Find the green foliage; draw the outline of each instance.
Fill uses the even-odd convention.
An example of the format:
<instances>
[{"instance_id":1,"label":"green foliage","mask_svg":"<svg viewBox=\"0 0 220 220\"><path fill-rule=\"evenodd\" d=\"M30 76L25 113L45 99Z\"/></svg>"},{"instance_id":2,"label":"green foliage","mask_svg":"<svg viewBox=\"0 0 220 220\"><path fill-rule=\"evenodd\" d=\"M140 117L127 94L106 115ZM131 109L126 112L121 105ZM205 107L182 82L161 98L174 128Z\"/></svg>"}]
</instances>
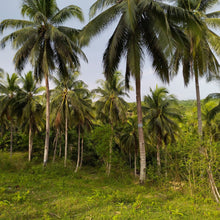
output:
<instances>
[{"instance_id":1,"label":"green foliage","mask_svg":"<svg viewBox=\"0 0 220 220\"><path fill-rule=\"evenodd\" d=\"M27 194L28 196L30 192L28 189L26 192L22 192L18 191L15 193L14 192L14 196L12 198L13 201L16 202L24 202L26 200L27 196Z\"/></svg>"},{"instance_id":2,"label":"green foliage","mask_svg":"<svg viewBox=\"0 0 220 220\"><path fill-rule=\"evenodd\" d=\"M8 153L4 152L0 152L0 158L1 156L0 163L0 170L4 171L5 170L9 171L10 172L14 171L15 172L24 169L26 169L28 166L27 158L26 153L14 153L11 158Z\"/></svg>"},{"instance_id":3,"label":"green foliage","mask_svg":"<svg viewBox=\"0 0 220 220\"><path fill-rule=\"evenodd\" d=\"M91 139L91 144L93 145L93 149L94 147L96 153L99 157L104 163L107 163L109 155L109 148L110 138L111 138L113 134L112 133L111 126L109 125L103 125L101 126L95 127L93 131L92 130Z\"/></svg>"},{"instance_id":4,"label":"green foliage","mask_svg":"<svg viewBox=\"0 0 220 220\"><path fill-rule=\"evenodd\" d=\"M211 220L220 218L218 207L205 192L205 188L200 188L200 192L196 192L192 198L186 190L173 187L175 183L164 182L163 184L157 184L141 186L137 184L135 179L128 175L118 176L116 170L112 170L113 174L111 178L107 178L102 171L87 167L79 173L75 174L73 168L69 168L63 169L63 162L54 164L50 164L44 169L41 164L33 164L29 166L22 165L26 156L22 154L17 155L16 160L12 160L4 153L0 153L0 160L7 164L11 163L16 165L18 169L15 170L0 166L1 171L0 186L0 219L53 219L57 218L62 219L135 219L203 219ZM181 183L187 184L185 181ZM203 196L200 195L203 191Z\"/></svg>"}]
</instances>

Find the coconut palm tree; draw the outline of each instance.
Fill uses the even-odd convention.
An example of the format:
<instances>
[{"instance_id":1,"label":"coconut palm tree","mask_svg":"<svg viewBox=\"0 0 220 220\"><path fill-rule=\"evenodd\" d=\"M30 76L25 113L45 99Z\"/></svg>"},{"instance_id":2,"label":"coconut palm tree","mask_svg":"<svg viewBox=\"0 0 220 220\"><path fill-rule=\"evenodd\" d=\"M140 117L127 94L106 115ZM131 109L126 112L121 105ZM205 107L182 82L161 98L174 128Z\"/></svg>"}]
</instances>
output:
<instances>
[{"instance_id":1,"label":"coconut palm tree","mask_svg":"<svg viewBox=\"0 0 220 220\"><path fill-rule=\"evenodd\" d=\"M12 155L13 141L13 121L14 113L12 105L15 99L15 97L19 89L18 82L19 84L19 78L17 74L15 73L14 73L10 76L7 72L6 76L6 80L1 80L0 83L0 101L1 105L0 116L1 118L5 116L8 118L6 119L10 121L10 155Z\"/></svg>"},{"instance_id":2,"label":"coconut palm tree","mask_svg":"<svg viewBox=\"0 0 220 220\"><path fill-rule=\"evenodd\" d=\"M33 142L33 135L34 131L38 131L42 130L43 124L42 117L44 110L44 108L41 102L42 96L41 92L45 91L45 87L37 86L37 84L31 71L30 71L23 77L21 77L21 81L23 85L20 89L15 98L15 102L13 104L13 108L17 116L18 121L19 123L24 125L25 130L29 130L29 149L28 160L31 161Z\"/></svg>"},{"instance_id":3,"label":"coconut palm tree","mask_svg":"<svg viewBox=\"0 0 220 220\"><path fill-rule=\"evenodd\" d=\"M220 65L213 51L219 55L220 53L220 37L213 32L213 28L219 27L220 17L220 11L209 13L205 12L219 1L215 0L199 0L193 1L178 0L177 5L195 15L200 22L201 29L203 30L202 35L190 27L184 24L183 29L188 37L190 43L188 48L183 50L176 50L172 59L172 67L174 68L174 72L178 73L179 63L181 61L183 65L183 72L184 82L187 86L191 77L195 78L196 95L197 103L198 130L199 137L202 137L202 122L201 103L200 98L199 77L206 76L208 79L211 76L219 74L219 69Z\"/></svg>"},{"instance_id":4,"label":"coconut palm tree","mask_svg":"<svg viewBox=\"0 0 220 220\"><path fill-rule=\"evenodd\" d=\"M61 73L59 73L58 78L54 77L53 76L53 80L56 86L52 91L52 98L51 102L52 108L53 110L54 108L56 119L58 115L65 121L65 148L64 165L66 168L67 158L68 136L68 122L72 116L71 113L72 108L75 111L79 112L79 114L83 115L81 108L81 102L80 93L86 93L89 91L85 88L79 87L79 84L83 84L82 83L86 86L81 80L77 80L77 78L79 74L77 71L73 72L69 71L68 75L64 75Z\"/></svg>"},{"instance_id":5,"label":"coconut palm tree","mask_svg":"<svg viewBox=\"0 0 220 220\"><path fill-rule=\"evenodd\" d=\"M79 106L78 110L74 110L74 108L72 112L73 116L73 123L76 127L78 131L78 151L76 167L75 172L77 172L79 168L83 167L82 166L83 158L83 144L84 140L83 135L85 132L85 131L89 131L92 129L94 116L93 111L94 113L94 108L92 105L91 93L86 90L84 91L86 92L81 92L78 94L80 97L81 102ZM82 83L78 85L78 89L86 89L84 83ZM80 140L81 140L81 144L80 145ZM81 134L82 134L82 138L81 138Z\"/></svg>"},{"instance_id":6,"label":"coconut palm tree","mask_svg":"<svg viewBox=\"0 0 220 220\"><path fill-rule=\"evenodd\" d=\"M219 2L216 0L204 0L192 1L178 0L177 5L185 10L187 10L195 16L200 23L201 30L203 30L202 34L198 34L198 32L184 24L183 29L187 35L190 43L188 49L181 50L177 49L174 53L172 64L176 73L179 67L179 62L181 61L183 65L183 74L185 85L187 85L189 81L190 77L194 76L195 80L196 94L197 106L198 128L198 133L201 140L202 138L202 117L200 95L199 81L199 77L205 76L209 79L213 74L215 76L219 74L219 69L220 65L213 51L219 55L220 53L220 37L211 30L214 28L219 27L220 19L220 13L219 11L208 13L206 11ZM211 165L207 169L208 175L213 194L218 203L220 199L220 195L214 181L211 169ZM203 152L208 160L209 160L207 152L207 149L203 147Z\"/></svg>"},{"instance_id":7,"label":"coconut palm tree","mask_svg":"<svg viewBox=\"0 0 220 220\"><path fill-rule=\"evenodd\" d=\"M14 57L15 66L17 71L21 73L28 59L34 68L34 74L37 79L42 80L43 76L45 79L47 101L46 102L46 132L44 154L44 167L48 160L50 124L49 123L50 113L49 102L49 82L48 78L49 76L55 68L59 68L63 74L67 74L67 68L74 68L79 65L79 61L78 56L81 56L86 59L76 40L79 30L62 25L69 18L75 17L81 21L83 21L83 15L81 9L75 5L70 5L60 10L57 5L56 0L45 1L43 0L23 0L21 11L22 15L30 19L28 20L17 20L11 19L3 20L0 24L0 32L2 33L5 29L10 28L16 29L16 30L1 40L0 45L4 48L7 42L11 41L13 46L17 51Z\"/></svg>"},{"instance_id":8,"label":"coconut palm tree","mask_svg":"<svg viewBox=\"0 0 220 220\"><path fill-rule=\"evenodd\" d=\"M175 46L183 46L186 41L184 36L176 24L183 21L187 22L191 16L183 10L163 3L159 1L133 0L121 0L117 1L113 0L97 0L91 8L91 16L95 14L98 9L102 9L105 7L109 7L86 25L82 32L81 41L83 43L87 43L94 36L100 32L111 23L116 20L119 20L114 32L109 41L103 57L104 69L104 73L107 79L110 80L118 66L121 59L124 56L126 60L126 72L125 76L127 88L129 85L130 75L135 79L138 122L139 145L140 153L140 183L144 183L146 176L146 158L141 106L141 76L143 63L146 51L152 59L152 63L155 70L163 81L169 81L169 75L167 57L163 52L169 53L175 41ZM190 23L195 24L192 18Z\"/></svg>"},{"instance_id":9,"label":"coconut palm tree","mask_svg":"<svg viewBox=\"0 0 220 220\"><path fill-rule=\"evenodd\" d=\"M53 122L53 125L56 131L56 133L53 143L54 148L53 161L54 164L56 156L58 141L60 134L61 136L60 130L61 132L61 124L62 126L61 120L61 116L60 112L56 113L55 111L52 111L52 115L51 117ZM53 115L54 112L55 115ZM61 151L60 154L61 156Z\"/></svg>"},{"instance_id":10,"label":"coconut palm tree","mask_svg":"<svg viewBox=\"0 0 220 220\"><path fill-rule=\"evenodd\" d=\"M150 133L154 138L156 143L157 155L157 160L158 174L160 174L161 170L161 166L160 151L162 146L163 140L164 142L168 135L169 136L173 139L174 139L175 134L179 129L177 122L181 121L181 117L180 113L176 107L177 106L177 102L176 98L172 95L168 95L168 91L166 88L162 87L161 88L157 87L156 88L155 90L150 89L151 94L144 97L144 105L145 103L144 109L146 112L146 116L145 118L147 121L149 135Z\"/></svg>"},{"instance_id":11,"label":"coconut palm tree","mask_svg":"<svg viewBox=\"0 0 220 220\"><path fill-rule=\"evenodd\" d=\"M99 99L97 100L95 104L97 112L97 117L103 121L101 122L108 123L111 125L112 134L114 129L114 125L118 123L120 121L125 121L126 115L126 110L127 104L125 100L122 98L125 96L129 97L127 93L125 91L125 81L121 79L121 75L120 72L116 72L113 77L110 81L98 80L101 85L96 89L92 91L97 94L98 94ZM110 174L111 166L112 148L113 140L113 136L111 136L111 139L109 143L109 158L106 171L108 176Z\"/></svg>"}]
</instances>

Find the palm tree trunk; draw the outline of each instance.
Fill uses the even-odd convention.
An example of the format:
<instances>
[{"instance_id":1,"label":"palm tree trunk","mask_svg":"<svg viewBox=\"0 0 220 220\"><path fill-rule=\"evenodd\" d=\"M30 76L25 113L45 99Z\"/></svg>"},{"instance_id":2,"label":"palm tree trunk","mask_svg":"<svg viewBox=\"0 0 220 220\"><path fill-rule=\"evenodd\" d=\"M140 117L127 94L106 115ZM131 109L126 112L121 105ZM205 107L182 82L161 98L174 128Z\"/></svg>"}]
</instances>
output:
<instances>
[{"instance_id":1,"label":"palm tree trunk","mask_svg":"<svg viewBox=\"0 0 220 220\"><path fill-rule=\"evenodd\" d=\"M144 184L144 183L146 179L146 154L145 149L144 134L143 129L142 116L141 99L141 90L140 77L136 78L136 97L137 107L138 125L138 131L139 141L140 159L140 180L139 178L140 184Z\"/></svg>"},{"instance_id":2,"label":"palm tree trunk","mask_svg":"<svg viewBox=\"0 0 220 220\"><path fill-rule=\"evenodd\" d=\"M75 171L75 173L78 171L80 158L80 131L81 133L80 128L80 124L78 127L78 150L77 163Z\"/></svg>"},{"instance_id":3,"label":"palm tree trunk","mask_svg":"<svg viewBox=\"0 0 220 220\"><path fill-rule=\"evenodd\" d=\"M48 161L49 145L50 126L49 122L50 118L50 100L49 87L49 83L48 76L49 75L45 74L45 78L46 92L46 131L45 142L44 155L44 159L43 164L45 167Z\"/></svg>"},{"instance_id":4,"label":"palm tree trunk","mask_svg":"<svg viewBox=\"0 0 220 220\"><path fill-rule=\"evenodd\" d=\"M158 175L162 174L161 173L161 167L160 152L160 148L161 142L160 137L158 137L157 146L156 145L157 149L157 167Z\"/></svg>"},{"instance_id":5,"label":"palm tree trunk","mask_svg":"<svg viewBox=\"0 0 220 220\"><path fill-rule=\"evenodd\" d=\"M65 113L65 148L64 163L64 167L68 166L67 165L67 153L68 139L68 121L67 112L67 108L66 106Z\"/></svg>"},{"instance_id":6,"label":"palm tree trunk","mask_svg":"<svg viewBox=\"0 0 220 220\"><path fill-rule=\"evenodd\" d=\"M53 164L55 162L56 154L57 146L59 134L59 129L57 128L56 136L54 142L54 151L53 160Z\"/></svg>"},{"instance_id":7,"label":"palm tree trunk","mask_svg":"<svg viewBox=\"0 0 220 220\"><path fill-rule=\"evenodd\" d=\"M112 155L112 151L113 137L113 128L114 130L113 125L111 122L111 132L112 130L109 144L109 157L107 171L107 175L109 176L110 175L111 167Z\"/></svg>"},{"instance_id":8,"label":"palm tree trunk","mask_svg":"<svg viewBox=\"0 0 220 220\"><path fill-rule=\"evenodd\" d=\"M200 137L201 139L202 137L202 122L201 105L200 94L199 85L198 74L195 74L195 81L196 91L197 105L198 123L198 133ZM207 170L209 180L213 196L218 204L220 201L220 195L217 188L213 177L210 161L208 162L209 164ZM204 148L206 159L209 160L207 152L208 151Z\"/></svg>"},{"instance_id":9,"label":"palm tree trunk","mask_svg":"<svg viewBox=\"0 0 220 220\"><path fill-rule=\"evenodd\" d=\"M28 157L29 163L31 161L32 149L33 144L32 133L32 123L30 120L29 129L29 153Z\"/></svg>"},{"instance_id":10,"label":"palm tree trunk","mask_svg":"<svg viewBox=\"0 0 220 220\"><path fill-rule=\"evenodd\" d=\"M207 150L204 146L203 150L205 157L208 162L208 166L207 171L210 184L212 192L213 195L217 203L219 203L220 201L220 194L215 183L214 177L213 176L211 164L209 158L207 151Z\"/></svg>"},{"instance_id":11,"label":"palm tree trunk","mask_svg":"<svg viewBox=\"0 0 220 220\"><path fill-rule=\"evenodd\" d=\"M83 149L84 143L84 139L82 136L81 145L81 156L79 169L80 168L82 167L83 159Z\"/></svg>"},{"instance_id":12,"label":"palm tree trunk","mask_svg":"<svg viewBox=\"0 0 220 220\"><path fill-rule=\"evenodd\" d=\"M167 167L168 169L167 162L168 153L167 150L167 146L165 143L165 176L167 179L168 173Z\"/></svg>"},{"instance_id":13,"label":"palm tree trunk","mask_svg":"<svg viewBox=\"0 0 220 220\"><path fill-rule=\"evenodd\" d=\"M12 120L11 118L11 122L10 133L10 157L12 157L13 145L13 125Z\"/></svg>"},{"instance_id":14,"label":"palm tree trunk","mask_svg":"<svg viewBox=\"0 0 220 220\"><path fill-rule=\"evenodd\" d=\"M197 105L197 109L198 125L198 133L201 138L202 136L202 120L201 107L200 92L199 85L198 74L195 74L195 81L196 93Z\"/></svg>"},{"instance_id":15,"label":"palm tree trunk","mask_svg":"<svg viewBox=\"0 0 220 220\"><path fill-rule=\"evenodd\" d=\"M61 130L59 137L59 142L60 140L59 147L59 158L61 158L62 154L62 132Z\"/></svg>"}]
</instances>

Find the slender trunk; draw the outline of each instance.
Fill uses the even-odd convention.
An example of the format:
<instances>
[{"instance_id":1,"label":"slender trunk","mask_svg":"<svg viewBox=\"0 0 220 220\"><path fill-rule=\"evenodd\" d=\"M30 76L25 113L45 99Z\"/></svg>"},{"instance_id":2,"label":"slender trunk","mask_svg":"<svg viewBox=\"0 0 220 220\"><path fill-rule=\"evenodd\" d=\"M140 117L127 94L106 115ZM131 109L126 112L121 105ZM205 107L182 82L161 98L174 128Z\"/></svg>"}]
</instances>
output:
<instances>
[{"instance_id":1,"label":"slender trunk","mask_svg":"<svg viewBox=\"0 0 220 220\"><path fill-rule=\"evenodd\" d=\"M168 154L167 150L167 146L165 143L165 176L167 179L168 173L167 166L168 168L167 164L167 160Z\"/></svg>"},{"instance_id":2,"label":"slender trunk","mask_svg":"<svg viewBox=\"0 0 220 220\"><path fill-rule=\"evenodd\" d=\"M196 93L197 109L198 126L198 133L200 137L201 139L202 137L202 126L201 111L201 107L200 94L199 83L199 79L198 72L194 71L193 71L193 47L194 49L193 40L191 36L190 41L190 55L191 53L190 68L191 73L193 76L193 72L194 72L195 82Z\"/></svg>"},{"instance_id":3,"label":"slender trunk","mask_svg":"<svg viewBox=\"0 0 220 220\"><path fill-rule=\"evenodd\" d=\"M201 108L200 93L199 86L198 73L195 73L195 82L196 92L197 104L197 108L198 126L198 133L201 140L202 138L202 125ZM205 155L208 162L208 166L207 171L211 188L213 195L214 196L217 203L219 203L220 197L220 195L216 186L213 176L211 166L207 152L207 150L204 146L203 149ZM191 40L191 54L192 52L193 45L192 42L192 38ZM191 72L192 70L192 60L191 62Z\"/></svg>"},{"instance_id":4,"label":"slender trunk","mask_svg":"<svg viewBox=\"0 0 220 220\"><path fill-rule=\"evenodd\" d=\"M113 137L113 125L111 122L111 134L109 146L109 157L107 171L107 175L109 176L110 175L111 167L112 155L112 151Z\"/></svg>"},{"instance_id":5,"label":"slender trunk","mask_svg":"<svg viewBox=\"0 0 220 220\"><path fill-rule=\"evenodd\" d=\"M203 149L206 159L208 162L208 166L207 171L210 184L212 192L213 195L217 203L219 203L220 201L220 195L215 183L214 177L213 176L211 164L209 158L207 151L207 150L204 146L204 149Z\"/></svg>"},{"instance_id":6,"label":"slender trunk","mask_svg":"<svg viewBox=\"0 0 220 220\"><path fill-rule=\"evenodd\" d=\"M61 130L59 137L59 143L60 141L59 146L59 158L63 157L62 156L62 132Z\"/></svg>"},{"instance_id":7,"label":"slender trunk","mask_svg":"<svg viewBox=\"0 0 220 220\"><path fill-rule=\"evenodd\" d=\"M62 156L62 141L61 143L62 139L61 141L62 135L60 133L60 136L59 141L60 139L59 148L59 158L63 157Z\"/></svg>"},{"instance_id":8,"label":"slender trunk","mask_svg":"<svg viewBox=\"0 0 220 220\"><path fill-rule=\"evenodd\" d=\"M197 108L198 125L198 133L201 139L202 135L202 120L201 107L200 92L199 85L198 74L195 74L195 82L196 92Z\"/></svg>"},{"instance_id":9,"label":"slender trunk","mask_svg":"<svg viewBox=\"0 0 220 220\"><path fill-rule=\"evenodd\" d=\"M66 106L65 113L65 150L64 163L64 167L68 166L67 165L67 153L68 139L68 121L67 110L68 110Z\"/></svg>"},{"instance_id":10,"label":"slender trunk","mask_svg":"<svg viewBox=\"0 0 220 220\"><path fill-rule=\"evenodd\" d=\"M198 123L198 133L201 140L202 138L202 120L201 107L200 94L199 85L198 74L195 74L195 81L196 91L197 105ZM207 171L210 184L213 196L218 204L220 201L220 195L217 188L213 177L211 165L207 152L207 148L206 150L204 146L204 149L206 158L208 161L208 166Z\"/></svg>"},{"instance_id":11,"label":"slender trunk","mask_svg":"<svg viewBox=\"0 0 220 220\"><path fill-rule=\"evenodd\" d=\"M80 131L81 133L80 128L80 124L78 127L78 150L77 163L75 171L75 173L78 171L80 158Z\"/></svg>"},{"instance_id":12,"label":"slender trunk","mask_svg":"<svg viewBox=\"0 0 220 220\"><path fill-rule=\"evenodd\" d=\"M159 136L158 135L157 147L156 145L157 149L157 167L158 175L162 174L161 173L161 167L160 152L161 140Z\"/></svg>"},{"instance_id":13,"label":"slender trunk","mask_svg":"<svg viewBox=\"0 0 220 220\"><path fill-rule=\"evenodd\" d=\"M146 154L145 149L144 134L143 129L142 116L141 99L141 91L140 78L137 78L136 81L136 97L137 107L138 125L138 131L139 141L140 159L140 180L139 178L140 184L144 184L144 183L146 179Z\"/></svg>"},{"instance_id":14,"label":"slender trunk","mask_svg":"<svg viewBox=\"0 0 220 220\"><path fill-rule=\"evenodd\" d=\"M31 161L32 149L33 144L32 133L32 123L30 120L29 129L29 153L28 160Z\"/></svg>"},{"instance_id":15,"label":"slender trunk","mask_svg":"<svg viewBox=\"0 0 220 220\"><path fill-rule=\"evenodd\" d=\"M54 142L54 149L53 160L53 164L55 162L56 154L57 146L59 134L59 129L57 128L56 136Z\"/></svg>"},{"instance_id":16,"label":"slender trunk","mask_svg":"<svg viewBox=\"0 0 220 220\"><path fill-rule=\"evenodd\" d=\"M48 161L49 145L50 126L49 122L50 118L50 100L49 87L49 83L48 76L49 75L45 74L45 78L46 92L46 131L45 142L44 155L44 159L43 163L45 167Z\"/></svg>"},{"instance_id":17,"label":"slender trunk","mask_svg":"<svg viewBox=\"0 0 220 220\"><path fill-rule=\"evenodd\" d=\"M11 124L10 131L11 129L10 134L10 157L12 157L13 145L13 127L12 118L11 120Z\"/></svg>"},{"instance_id":18,"label":"slender trunk","mask_svg":"<svg viewBox=\"0 0 220 220\"><path fill-rule=\"evenodd\" d=\"M82 136L81 145L81 154L80 165L79 169L80 168L82 167L83 159L83 149L84 143L84 139Z\"/></svg>"}]
</instances>

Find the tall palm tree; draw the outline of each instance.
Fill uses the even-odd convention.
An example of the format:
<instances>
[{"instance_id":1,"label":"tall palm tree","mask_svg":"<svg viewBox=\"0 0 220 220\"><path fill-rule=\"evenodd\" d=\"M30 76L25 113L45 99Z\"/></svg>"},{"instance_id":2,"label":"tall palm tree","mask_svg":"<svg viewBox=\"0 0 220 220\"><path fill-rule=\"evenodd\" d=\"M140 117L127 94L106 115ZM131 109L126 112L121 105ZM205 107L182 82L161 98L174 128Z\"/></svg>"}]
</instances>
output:
<instances>
[{"instance_id":1,"label":"tall palm tree","mask_svg":"<svg viewBox=\"0 0 220 220\"><path fill-rule=\"evenodd\" d=\"M121 79L121 75L118 71L111 79L112 80L108 81L99 80L101 87L100 86L96 89L92 91L99 95L99 99L95 102L97 113L97 117L103 121L105 123L109 123L111 126L112 134L114 129L114 125L118 123L120 121L124 121L126 117L126 110L127 104L125 100L122 98L125 96L129 97L127 93L125 91L125 81ZM106 171L108 176L110 174L111 166L112 148L113 140L113 136L111 136L111 139L109 143L109 158Z\"/></svg>"},{"instance_id":2,"label":"tall palm tree","mask_svg":"<svg viewBox=\"0 0 220 220\"><path fill-rule=\"evenodd\" d=\"M178 73L179 63L181 61L183 65L183 73L184 81L185 85L188 85L190 78L193 77L195 78L196 95L197 103L198 130L199 137L202 137L202 122L201 103L200 98L199 77L205 76L208 78L211 76L219 74L219 69L220 65L213 51L219 55L220 53L220 37L213 32L213 28L219 27L220 17L220 11L209 13L205 12L218 2L217 0L192 0L188 1L182 0L177 0L177 5L195 15L195 16L200 22L201 29L203 30L202 35L190 27L186 25L183 26L183 29L188 37L190 43L188 48L183 50L176 50L172 59L172 67L174 67L175 73Z\"/></svg>"},{"instance_id":3,"label":"tall palm tree","mask_svg":"<svg viewBox=\"0 0 220 220\"><path fill-rule=\"evenodd\" d=\"M173 57L173 66L176 73L179 66L179 62L182 61L183 65L183 71L184 81L186 85L187 85L191 76L194 76L195 80L197 106L198 128L198 133L201 140L202 138L202 117L200 95L199 81L199 77L204 75L208 78L210 78L210 75L218 75L220 66L218 61L213 51L219 55L220 53L220 37L211 30L214 28L219 27L220 19L220 13L219 11L208 13L206 11L219 2L216 0L201 0L193 1L178 0L177 5L190 13L194 14L194 15L200 23L201 30L203 30L202 35L197 33L198 32L185 25L183 28L185 32L188 36L190 44L187 50L176 50ZM220 200L220 195L216 186L212 173L211 169L211 165L209 164L207 171L213 195L218 203ZM207 159L209 160L207 152L207 148L203 147L203 152Z\"/></svg>"},{"instance_id":4,"label":"tall palm tree","mask_svg":"<svg viewBox=\"0 0 220 220\"><path fill-rule=\"evenodd\" d=\"M0 117L6 116L8 118L6 119L10 121L10 155L12 155L13 135L13 119L14 113L12 105L15 99L15 97L19 89L18 82L19 84L19 78L17 74L15 73L14 73L10 76L7 72L6 76L6 80L1 80L0 83L0 102L1 104Z\"/></svg>"},{"instance_id":5,"label":"tall palm tree","mask_svg":"<svg viewBox=\"0 0 220 220\"><path fill-rule=\"evenodd\" d=\"M153 66L162 80L169 81L168 65L165 54L163 53L164 49L168 53L173 42L175 42L176 46L178 41L180 46L184 44L182 40L184 36L174 22L186 21L190 16L188 13L181 9L170 6L165 4L160 1L132 0L121 0L117 1L113 0L97 0L93 5L91 9L91 15L94 15L98 9L110 6L110 7L100 14L86 25L82 32L81 43L87 43L89 39L97 34L114 21L119 19L117 26L109 41L103 57L104 69L104 73L108 81L111 78L117 68L122 56L125 56L126 60L126 74L125 76L127 88L129 84L130 75L135 79L138 122L139 146L140 152L140 183L144 183L146 176L146 158L141 106L141 75L145 52L146 51L152 59Z\"/></svg>"},{"instance_id":6,"label":"tall palm tree","mask_svg":"<svg viewBox=\"0 0 220 220\"><path fill-rule=\"evenodd\" d=\"M29 149L28 160L31 161L33 142L33 135L34 131L41 130L43 126L42 123L42 117L44 109L44 108L41 102L42 97L41 93L46 90L44 89L46 88L37 86L37 84L31 71L29 71L24 77L20 77L23 84L22 88L20 89L15 98L15 101L13 105L13 108L16 113L18 120L21 124L24 124L25 129L29 131Z\"/></svg>"},{"instance_id":7,"label":"tall palm tree","mask_svg":"<svg viewBox=\"0 0 220 220\"><path fill-rule=\"evenodd\" d=\"M93 124L92 120L94 119L93 111L94 113L94 108L92 105L91 93L85 90L85 92L81 92L78 94L80 97L80 101L81 103L78 110L76 110L76 109L72 111L74 120L73 119L73 123L76 127L78 131L78 151L77 162L75 171L76 173L80 167L81 169L83 158L83 141L84 143L83 133L86 131L90 131L92 128ZM86 89L84 83L82 83L78 85L78 89ZM81 140L81 144L80 145L80 140ZM82 138L81 138L81 134L82 134Z\"/></svg>"},{"instance_id":8,"label":"tall palm tree","mask_svg":"<svg viewBox=\"0 0 220 220\"><path fill-rule=\"evenodd\" d=\"M60 78L53 77L53 80L56 86L52 91L52 109L54 109L56 113L54 115L57 117L60 113L61 120L62 118L65 122L65 150L64 165L66 168L67 158L68 136L68 120L70 120L71 116L71 109L72 109L79 112L79 114L83 114L80 108L82 104L81 105L80 93L85 93L89 91L85 88L79 87L79 84L83 83L84 84L81 80L77 80L79 73L75 71L72 74L70 70L67 76L60 73L59 73L58 77Z\"/></svg>"},{"instance_id":9,"label":"tall palm tree","mask_svg":"<svg viewBox=\"0 0 220 220\"><path fill-rule=\"evenodd\" d=\"M78 55L79 55L86 59L77 42L77 37L79 30L62 25L68 18L75 17L82 21L83 21L83 15L81 9L75 5L70 5L60 10L57 6L56 0L23 0L21 11L23 16L27 16L30 20L17 20L11 19L3 20L0 24L0 30L1 34L6 28L13 28L17 30L2 39L0 43L3 48L8 41L12 42L14 48L18 50L14 57L14 61L16 69L21 72L29 59L34 68L34 74L37 79L42 80L43 76L45 79L47 101L46 102L46 132L44 154L44 167L48 160L50 124L49 123L50 113L49 102L49 82L48 77L57 66L63 74L67 74L67 68L74 68L79 65Z\"/></svg>"},{"instance_id":10,"label":"tall palm tree","mask_svg":"<svg viewBox=\"0 0 220 220\"><path fill-rule=\"evenodd\" d=\"M157 161L158 173L160 174L161 169L160 150L162 146L162 144L166 137L169 136L173 139L174 139L174 133L179 130L178 123L176 122L181 121L181 117L180 113L176 107L177 106L177 102L176 98L172 95L168 95L168 91L166 88L160 87L162 88L156 87L156 89L154 90L150 89L151 94L144 97L144 101L145 105L144 108L146 112L146 116L145 118L147 121L148 128L149 132L155 139L157 151Z\"/></svg>"}]
</instances>

